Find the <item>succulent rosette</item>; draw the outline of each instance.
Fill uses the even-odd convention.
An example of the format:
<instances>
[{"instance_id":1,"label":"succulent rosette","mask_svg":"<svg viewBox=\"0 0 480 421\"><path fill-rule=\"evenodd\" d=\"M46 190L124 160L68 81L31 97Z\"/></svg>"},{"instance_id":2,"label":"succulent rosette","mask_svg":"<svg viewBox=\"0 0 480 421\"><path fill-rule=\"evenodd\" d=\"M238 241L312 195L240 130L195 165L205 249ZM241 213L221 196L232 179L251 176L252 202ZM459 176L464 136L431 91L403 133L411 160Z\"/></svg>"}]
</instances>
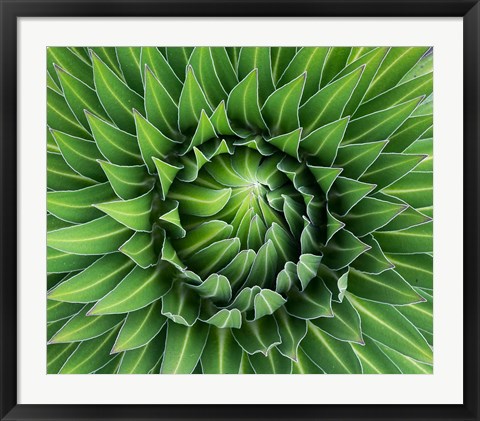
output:
<instances>
[{"instance_id":1,"label":"succulent rosette","mask_svg":"<svg viewBox=\"0 0 480 421\"><path fill-rule=\"evenodd\" d=\"M263 47L69 48L48 48L48 158L47 163L48 373L432 373L433 330L432 325L432 54L428 48Z\"/></svg>"}]
</instances>

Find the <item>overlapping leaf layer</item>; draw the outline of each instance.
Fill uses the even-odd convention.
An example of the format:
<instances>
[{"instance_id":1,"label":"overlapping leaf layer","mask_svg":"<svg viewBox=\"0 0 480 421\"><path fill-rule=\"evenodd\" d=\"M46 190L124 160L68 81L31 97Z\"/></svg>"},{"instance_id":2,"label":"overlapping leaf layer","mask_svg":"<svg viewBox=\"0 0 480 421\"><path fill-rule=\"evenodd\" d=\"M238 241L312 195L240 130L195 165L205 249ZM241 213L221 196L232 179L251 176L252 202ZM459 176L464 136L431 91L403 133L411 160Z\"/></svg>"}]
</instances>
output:
<instances>
[{"instance_id":1,"label":"overlapping leaf layer","mask_svg":"<svg viewBox=\"0 0 480 421\"><path fill-rule=\"evenodd\" d=\"M49 48L48 53L48 373L430 373L432 369L432 56L428 48L261 47L235 48Z\"/></svg>"}]
</instances>

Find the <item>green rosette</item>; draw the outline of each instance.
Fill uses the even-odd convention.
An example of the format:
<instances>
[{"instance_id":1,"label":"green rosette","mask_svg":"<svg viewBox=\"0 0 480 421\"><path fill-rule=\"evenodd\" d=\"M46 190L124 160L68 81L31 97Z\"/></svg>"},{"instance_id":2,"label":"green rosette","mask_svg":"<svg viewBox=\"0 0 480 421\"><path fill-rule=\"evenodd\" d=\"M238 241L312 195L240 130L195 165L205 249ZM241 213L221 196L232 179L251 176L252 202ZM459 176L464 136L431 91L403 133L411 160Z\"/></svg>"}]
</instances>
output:
<instances>
[{"instance_id":1,"label":"green rosette","mask_svg":"<svg viewBox=\"0 0 480 421\"><path fill-rule=\"evenodd\" d=\"M263 47L69 48L48 48L47 172L48 373L231 374L431 373L433 364L432 197L432 123L433 57L429 48Z\"/></svg>"}]
</instances>

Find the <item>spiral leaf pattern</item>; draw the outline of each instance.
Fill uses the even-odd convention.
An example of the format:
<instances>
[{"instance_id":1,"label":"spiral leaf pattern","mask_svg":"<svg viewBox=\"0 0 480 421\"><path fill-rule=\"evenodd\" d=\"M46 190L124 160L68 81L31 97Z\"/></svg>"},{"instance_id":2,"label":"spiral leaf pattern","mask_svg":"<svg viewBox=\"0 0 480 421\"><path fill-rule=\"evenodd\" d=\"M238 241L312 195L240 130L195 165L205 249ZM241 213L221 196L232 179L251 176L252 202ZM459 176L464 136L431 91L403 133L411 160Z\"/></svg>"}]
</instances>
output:
<instances>
[{"instance_id":1,"label":"spiral leaf pattern","mask_svg":"<svg viewBox=\"0 0 480 421\"><path fill-rule=\"evenodd\" d=\"M264 47L64 48L48 49L47 181L48 373L187 373L431 373L433 356L432 211L432 52L427 48Z\"/></svg>"}]
</instances>

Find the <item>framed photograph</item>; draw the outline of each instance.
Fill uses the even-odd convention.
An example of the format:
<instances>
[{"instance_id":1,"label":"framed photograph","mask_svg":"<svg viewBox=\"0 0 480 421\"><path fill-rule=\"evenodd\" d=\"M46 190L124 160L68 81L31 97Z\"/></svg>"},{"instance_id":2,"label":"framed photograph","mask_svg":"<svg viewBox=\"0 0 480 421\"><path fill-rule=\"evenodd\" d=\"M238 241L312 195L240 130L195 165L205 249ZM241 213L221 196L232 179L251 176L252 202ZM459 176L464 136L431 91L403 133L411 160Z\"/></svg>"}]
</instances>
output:
<instances>
[{"instance_id":1,"label":"framed photograph","mask_svg":"<svg viewBox=\"0 0 480 421\"><path fill-rule=\"evenodd\" d=\"M1 36L1 329L0 420L149 419L425 419L479 420L478 212L479 66L480 7L477 1L194 1L0 1Z\"/></svg>"}]
</instances>

